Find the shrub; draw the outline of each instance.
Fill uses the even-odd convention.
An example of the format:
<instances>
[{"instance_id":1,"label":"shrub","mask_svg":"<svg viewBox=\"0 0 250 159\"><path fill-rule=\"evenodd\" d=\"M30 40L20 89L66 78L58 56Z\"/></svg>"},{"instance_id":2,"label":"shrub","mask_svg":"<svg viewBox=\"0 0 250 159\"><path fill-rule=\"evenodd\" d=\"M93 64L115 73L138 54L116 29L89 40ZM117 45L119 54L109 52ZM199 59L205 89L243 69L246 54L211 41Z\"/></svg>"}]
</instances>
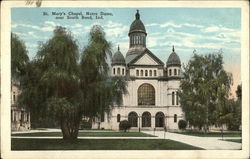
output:
<instances>
[{"instance_id":1,"label":"shrub","mask_svg":"<svg viewBox=\"0 0 250 159\"><path fill-rule=\"evenodd\" d=\"M119 130L124 130L125 133L128 129L132 128L131 127L131 124L126 120L122 120L119 125Z\"/></svg>"},{"instance_id":2,"label":"shrub","mask_svg":"<svg viewBox=\"0 0 250 159\"><path fill-rule=\"evenodd\" d=\"M92 127L92 123L89 121L83 120L81 123L81 129L91 129Z\"/></svg>"},{"instance_id":3,"label":"shrub","mask_svg":"<svg viewBox=\"0 0 250 159\"><path fill-rule=\"evenodd\" d=\"M179 129L183 130L186 129L187 125L187 122L184 120L179 120L178 125Z\"/></svg>"}]
</instances>

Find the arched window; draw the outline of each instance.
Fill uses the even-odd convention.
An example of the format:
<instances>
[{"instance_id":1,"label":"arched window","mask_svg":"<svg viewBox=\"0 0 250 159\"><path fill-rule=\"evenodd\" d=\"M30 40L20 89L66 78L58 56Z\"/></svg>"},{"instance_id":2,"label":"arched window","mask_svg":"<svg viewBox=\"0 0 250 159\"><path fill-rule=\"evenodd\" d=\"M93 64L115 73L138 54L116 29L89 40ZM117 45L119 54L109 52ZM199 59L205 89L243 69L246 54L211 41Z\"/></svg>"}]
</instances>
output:
<instances>
[{"instance_id":1,"label":"arched window","mask_svg":"<svg viewBox=\"0 0 250 159\"><path fill-rule=\"evenodd\" d=\"M101 122L104 122L104 112L102 112L101 115Z\"/></svg>"},{"instance_id":2,"label":"arched window","mask_svg":"<svg viewBox=\"0 0 250 159\"><path fill-rule=\"evenodd\" d=\"M149 76L152 76L152 70L149 71Z\"/></svg>"},{"instance_id":3,"label":"arched window","mask_svg":"<svg viewBox=\"0 0 250 159\"><path fill-rule=\"evenodd\" d=\"M147 78L148 74L148 70L145 70L145 75Z\"/></svg>"},{"instance_id":4,"label":"arched window","mask_svg":"<svg viewBox=\"0 0 250 159\"><path fill-rule=\"evenodd\" d=\"M139 70L136 70L136 76L139 76Z\"/></svg>"},{"instance_id":5,"label":"arched window","mask_svg":"<svg viewBox=\"0 0 250 159\"><path fill-rule=\"evenodd\" d=\"M178 75L180 75L180 69L178 69Z\"/></svg>"},{"instance_id":6,"label":"arched window","mask_svg":"<svg viewBox=\"0 0 250 159\"><path fill-rule=\"evenodd\" d=\"M113 68L113 75L115 75L115 68Z\"/></svg>"},{"instance_id":7,"label":"arched window","mask_svg":"<svg viewBox=\"0 0 250 159\"><path fill-rule=\"evenodd\" d=\"M155 105L155 90L153 86L149 84L142 84L138 89L138 105Z\"/></svg>"},{"instance_id":8,"label":"arched window","mask_svg":"<svg viewBox=\"0 0 250 159\"><path fill-rule=\"evenodd\" d=\"M169 71L169 76L171 76L172 72L170 68Z\"/></svg>"},{"instance_id":9,"label":"arched window","mask_svg":"<svg viewBox=\"0 0 250 159\"><path fill-rule=\"evenodd\" d=\"M174 69L174 75L177 75L177 71L178 70Z\"/></svg>"},{"instance_id":10,"label":"arched window","mask_svg":"<svg viewBox=\"0 0 250 159\"><path fill-rule=\"evenodd\" d=\"M117 73L119 76L120 74L120 68L118 68Z\"/></svg>"},{"instance_id":11,"label":"arched window","mask_svg":"<svg viewBox=\"0 0 250 159\"><path fill-rule=\"evenodd\" d=\"M26 118L27 116L27 123L29 120L29 114L28 112Z\"/></svg>"},{"instance_id":12,"label":"arched window","mask_svg":"<svg viewBox=\"0 0 250 159\"><path fill-rule=\"evenodd\" d=\"M175 98L174 100L175 96L174 98L174 92L172 92L172 105L174 105L175 101L174 103Z\"/></svg>"},{"instance_id":13,"label":"arched window","mask_svg":"<svg viewBox=\"0 0 250 159\"><path fill-rule=\"evenodd\" d=\"M177 120L177 114L174 114L174 121L176 124Z\"/></svg>"},{"instance_id":14,"label":"arched window","mask_svg":"<svg viewBox=\"0 0 250 159\"><path fill-rule=\"evenodd\" d=\"M176 93L176 105L180 104L179 103L179 96L177 91Z\"/></svg>"},{"instance_id":15,"label":"arched window","mask_svg":"<svg viewBox=\"0 0 250 159\"><path fill-rule=\"evenodd\" d=\"M15 104L16 100L16 95L14 91L13 93L13 101Z\"/></svg>"},{"instance_id":16,"label":"arched window","mask_svg":"<svg viewBox=\"0 0 250 159\"><path fill-rule=\"evenodd\" d=\"M154 76L157 76L157 73L155 69L154 72Z\"/></svg>"},{"instance_id":17,"label":"arched window","mask_svg":"<svg viewBox=\"0 0 250 159\"><path fill-rule=\"evenodd\" d=\"M131 125L131 127L137 127L138 126L137 121L138 123L138 117L137 113L133 112L130 112L128 116L128 121Z\"/></svg>"},{"instance_id":18,"label":"arched window","mask_svg":"<svg viewBox=\"0 0 250 159\"><path fill-rule=\"evenodd\" d=\"M143 70L141 70L141 76L143 76Z\"/></svg>"},{"instance_id":19,"label":"arched window","mask_svg":"<svg viewBox=\"0 0 250 159\"><path fill-rule=\"evenodd\" d=\"M120 114L117 114L117 122L120 122Z\"/></svg>"},{"instance_id":20,"label":"arched window","mask_svg":"<svg viewBox=\"0 0 250 159\"><path fill-rule=\"evenodd\" d=\"M142 115L142 127L151 127L151 114L148 112L144 112Z\"/></svg>"},{"instance_id":21,"label":"arched window","mask_svg":"<svg viewBox=\"0 0 250 159\"><path fill-rule=\"evenodd\" d=\"M165 122L164 121L165 117L163 112L157 112L155 116L155 127L164 127L165 123L164 125Z\"/></svg>"},{"instance_id":22,"label":"arched window","mask_svg":"<svg viewBox=\"0 0 250 159\"><path fill-rule=\"evenodd\" d=\"M11 110L11 121L13 121L13 110Z\"/></svg>"},{"instance_id":23,"label":"arched window","mask_svg":"<svg viewBox=\"0 0 250 159\"><path fill-rule=\"evenodd\" d=\"M122 70L122 75L124 75L124 67Z\"/></svg>"}]
</instances>

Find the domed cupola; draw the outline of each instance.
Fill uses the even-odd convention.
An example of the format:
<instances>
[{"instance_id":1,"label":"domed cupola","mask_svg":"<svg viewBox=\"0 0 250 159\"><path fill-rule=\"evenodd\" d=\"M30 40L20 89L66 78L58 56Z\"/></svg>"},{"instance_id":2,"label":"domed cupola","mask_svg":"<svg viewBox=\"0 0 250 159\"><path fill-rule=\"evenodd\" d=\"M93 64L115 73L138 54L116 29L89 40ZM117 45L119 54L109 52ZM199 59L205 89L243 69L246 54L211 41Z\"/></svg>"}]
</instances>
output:
<instances>
[{"instance_id":1,"label":"domed cupola","mask_svg":"<svg viewBox=\"0 0 250 159\"><path fill-rule=\"evenodd\" d=\"M112 71L112 75L115 76L125 76L126 72L126 65L124 57L120 51L120 49L118 45L118 49L113 56L111 61Z\"/></svg>"},{"instance_id":2,"label":"domed cupola","mask_svg":"<svg viewBox=\"0 0 250 159\"><path fill-rule=\"evenodd\" d=\"M115 65L125 65L125 61L124 57L120 51L120 49L118 45L118 49L115 53L112 58L112 63L110 64Z\"/></svg>"},{"instance_id":3,"label":"domed cupola","mask_svg":"<svg viewBox=\"0 0 250 159\"><path fill-rule=\"evenodd\" d=\"M132 23L130 26L130 29L128 35L131 36L129 35L135 32L138 33L136 32L141 32L145 34L147 34L146 31L145 27L141 20L140 21L140 17L139 10L137 10L137 12L135 16L136 18Z\"/></svg>"},{"instance_id":4,"label":"domed cupola","mask_svg":"<svg viewBox=\"0 0 250 159\"><path fill-rule=\"evenodd\" d=\"M166 64L168 66L166 67L173 66L181 66L181 62L179 57L175 52L174 45L172 51L172 52L169 57Z\"/></svg>"},{"instance_id":5,"label":"domed cupola","mask_svg":"<svg viewBox=\"0 0 250 159\"><path fill-rule=\"evenodd\" d=\"M135 19L132 23L130 27L129 34L128 32L129 40L129 49L126 55L126 62L128 62L135 58L137 56L145 51L146 47L146 37L147 35L145 27L140 18L139 10L137 10L137 12L135 15Z\"/></svg>"},{"instance_id":6,"label":"domed cupola","mask_svg":"<svg viewBox=\"0 0 250 159\"><path fill-rule=\"evenodd\" d=\"M166 64L167 69L167 73L168 77L180 77L181 75L181 62L179 57L176 53L174 47L174 45L172 51L172 52L169 57Z\"/></svg>"}]
</instances>

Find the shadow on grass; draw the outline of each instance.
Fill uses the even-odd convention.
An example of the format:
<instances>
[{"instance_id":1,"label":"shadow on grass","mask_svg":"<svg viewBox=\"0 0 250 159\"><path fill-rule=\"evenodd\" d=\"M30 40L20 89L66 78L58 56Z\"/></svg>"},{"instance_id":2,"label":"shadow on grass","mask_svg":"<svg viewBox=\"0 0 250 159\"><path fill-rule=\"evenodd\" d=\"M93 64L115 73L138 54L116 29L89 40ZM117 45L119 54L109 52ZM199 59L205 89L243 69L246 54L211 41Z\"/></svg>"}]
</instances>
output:
<instances>
[{"instance_id":1,"label":"shadow on grass","mask_svg":"<svg viewBox=\"0 0 250 159\"><path fill-rule=\"evenodd\" d=\"M79 137L154 137L153 135L137 132L79 132ZM60 132L36 132L32 133L24 133L12 134L12 136L30 136L32 137L37 136L35 137L41 136L52 137L57 136L62 137L62 133Z\"/></svg>"},{"instance_id":2,"label":"shadow on grass","mask_svg":"<svg viewBox=\"0 0 250 159\"><path fill-rule=\"evenodd\" d=\"M201 150L201 148L196 147L186 144L183 143L170 140L156 139L79 139L73 142L67 142L61 139L21 139L13 138L11 141L11 149L14 150Z\"/></svg>"}]
</instances>

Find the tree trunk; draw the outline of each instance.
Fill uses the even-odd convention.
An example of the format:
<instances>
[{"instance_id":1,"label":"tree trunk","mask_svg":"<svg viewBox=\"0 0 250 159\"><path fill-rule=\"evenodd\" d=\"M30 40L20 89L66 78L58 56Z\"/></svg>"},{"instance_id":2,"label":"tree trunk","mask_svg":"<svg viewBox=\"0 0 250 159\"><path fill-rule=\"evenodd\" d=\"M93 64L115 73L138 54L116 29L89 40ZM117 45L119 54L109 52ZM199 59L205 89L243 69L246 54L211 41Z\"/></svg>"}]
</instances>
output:
<instances>
[{"instance_id":1,"label":"tree trunk","mask_svg":"<svg viewBox=\"0 0 250 159\"><path fill-rule=\"evenodd\" d=\"M73 141L77 139L79 130L80 120L79 120L74 123L70 123L69 125L65 119L62 119L61 122L61 128L63 136L63 139L67 141Z\"/></svg>"}]
</instances>

